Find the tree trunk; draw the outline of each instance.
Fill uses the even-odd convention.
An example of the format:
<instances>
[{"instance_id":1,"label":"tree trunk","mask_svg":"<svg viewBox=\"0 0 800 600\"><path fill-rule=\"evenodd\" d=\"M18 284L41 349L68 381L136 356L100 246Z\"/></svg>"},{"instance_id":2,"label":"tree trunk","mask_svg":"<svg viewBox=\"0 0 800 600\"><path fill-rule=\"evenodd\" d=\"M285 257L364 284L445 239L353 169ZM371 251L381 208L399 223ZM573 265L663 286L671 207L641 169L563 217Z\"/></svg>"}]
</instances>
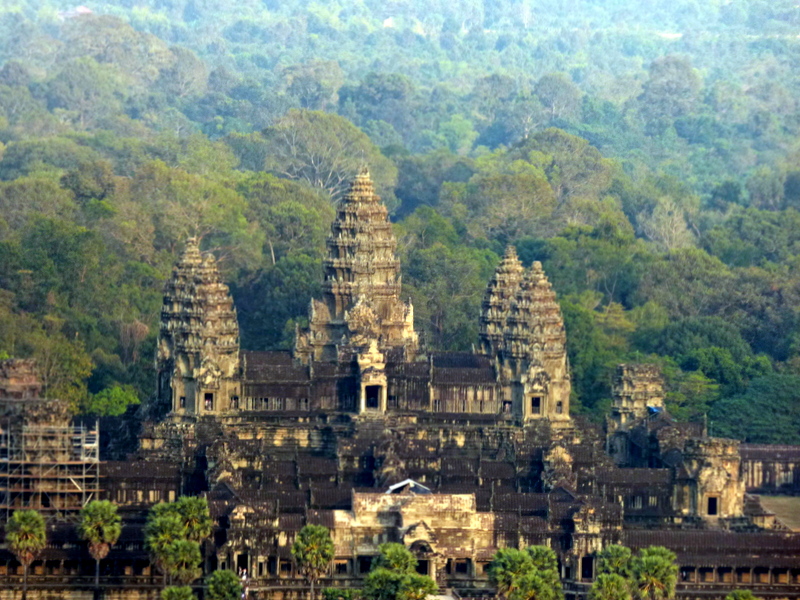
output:
<instances>
[{"instance_id":1,"label":"tree trunk","mask_svg":"<svg viewBox=\"0 0 800 600\"><path fill-rule=\"evenodd\" d=\"M22 600L27 600L27 583L28 569L28 565L23 565L24 569L23 578L23 587Z\"/></svg>"},{"instance_id":2,"label":"tree trunk","mask_svg":"<svg viewBox=\"0 0 800 600\"><path fill-rule=\"evenodd\" d=\"M100 598L99 576L100 568L99 570L100 564L100 560L96 559L95 579L94 600L99 600Z\"/></svg>"},{"instance_id":3,"label":"tree trunk","mask_svg":"<svg viewBox=\"0 0 800 600\"><path fill-rule=\"evenodd\" d=\"M315 596L314 595L314 578L310 579L310 600L314 600Z\"/></svg>"}]
</instances>

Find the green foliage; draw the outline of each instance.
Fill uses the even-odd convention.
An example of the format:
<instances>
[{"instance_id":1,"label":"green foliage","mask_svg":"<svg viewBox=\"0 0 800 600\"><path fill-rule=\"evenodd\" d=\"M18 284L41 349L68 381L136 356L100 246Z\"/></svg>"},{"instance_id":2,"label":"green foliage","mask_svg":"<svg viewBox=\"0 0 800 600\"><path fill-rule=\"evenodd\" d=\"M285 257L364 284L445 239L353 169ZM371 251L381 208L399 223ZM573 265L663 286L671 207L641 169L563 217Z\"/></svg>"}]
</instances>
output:
<instances>
[{"instance_id":1,"label":"green foliage","mask_svg":"<svg viewBox=\"0 0 800 600\"><path fill-rule=\"evenodd\" d=\"M500 549L495 554L488 568L490 582L497 588L498 594L511 600L558 600L563 598L556 554L550 549L543 546L532 546L523 551L511 548Z\"/></svg>"},{"instance_id":2,"label":"green foliage","mask_svg":"<svg viewBox=\"0 0 800 600\"><path fill-rule=\"evenodd\" d=\"M371 570L365 579L362 594L366 600L424 600L438 590L436 583L429 577L417 574L415 570L417 561L410 551L401 544L387 543L380 546L380 555L373 560Z\"/></svg>"},{"instance_id":3,"label":"green foliage","mask_svg":"<svg viewBox=\"0 0 800 600\"><path fill-rule=\"evenodd\" d=\"M11 516L5 526L5 538L9 548L26 570L46 546L46 530L44 518L39 512L32 510L16 510Z\"/></svg>"},{"instance_id":4,"label":"green foliage","mask_svg":"<svg viewBox=\"0 0 800 600\"><path fill-rule=\"evenodd\" d=\"M166 577L169 572L170 558L172 545L176 542L184 539L184 527L180 517L176 514L158 510L154 507L150 513L144 529L145 545L153 561Z\"/></svg>"},{"instance_id":5,"label":"green foliage","mask_svg":"<svg viewBox=\"0 0 800 600\"><path fill-rule=\"evenodd\" d=\"M749 443L770 444L780 443L795 444L800 443L800 414L798 396L800 377L792 374L773 374L753 380L744 394L723 398L714 404L709 415L712 435L742 440Z\"/></svg>"},{"instance_id":6,"label":"green foliage","mask_svg":"<svg viewBox=\"0 0 800 600\"><path fill-rule=\"evenodd\" d=\"M323 600L360 600L362 596L361 590L352 589L326 588L322 590Z\"/></svg>"},{"instance_id":7,"label":"green foliage","mask_svg":"<svg viewBox=\"0 0 800 600\"><path fill-rule=\"evenodd\" d=\"M327 191L335 201L343 195L352 179L363 164L369 165L373 180L386 201L391 205L392 189L398 173L393 164L380 153L365 134L344 118L318 111L292 110L263 133L266 150L265 166L267 170L290 179L300 180Z\"/></svg>"},{"instance_id":8,"label":"green foliage","mask_svg":"<svg viewBox=\"0 0 800 600\"><path fill-rule=\"evenodd\" d=\"M737 589L726 595L725 600L757 600L751 590Z\"/></svg>"},{"instance_id":9,"label":"green foliage","mask_svg":"<svg viewBox=\"0 0 800 600\"><path fill-rule=\"evenodd\" d=\"M111 388L107 388L96 394L90 395L88 399L81 407L80 412L85 415L108 416L119 416L125 414L129 406L138 405L140 402L138 395L132 386L128 385L124 386L115 386Z\"/></svg>"},{"instance_id":10,"label":"green foliage","mask_svg":"<svg viewBox=\"0 0 800 600\"><path fill-rule=\"evenodd\" d=\"M176 539L165 546L160 560L164 568L166 573L170 578L184 584L189 584L201 576L202 570L199 566L202 560L199 543L188 539Z\"/></svg>"},{"instance_id":11,"label":"green foliage","mask_svg":"<svg viewBox=\"0 0 800 600\"><path fill-rule=\"evenodd\" d=\"M596 558L597 562L596 568L598 574L616 575L626 579L630 577L631 571L632 554L630 549L624 546L616 545L612 544L605 547L599 552Z\"/></svg>"},{"instance_id":12,"label":"green foliage","mask_svg":"<svg viewBox=\"0 0 800 600\"><path fill-rule=\"evenodd\" d=\"M598 574L590 589L589 594L590 600L631 600L632 597L628 580L623 576L619 574L611 572L604 572Z\"/></svg>"},{"instance_id":13,"label":"green foliage","mask_svg":"<svg viewBox=\"0 0 800 600\"><path fill-rule=\"evenodd\" d=\"M117 511L117 506L108 500L96 501L89 502L81 511L78 527L78 535L89 544L89 552L96 561L101 560L106 557L111 548L118 540L122 531L121 519Z\"/></svg>"},{"instance_id":14,"label":"green foliage","mask_svg":"<svg viewBox=\"0 0 800 600\"><path fill-rule=\"evenodd\" d=\"M185 536L189 541L200 542L210 536L213 528L213 522L210 515L207 499L203 497L181 496L175 504L175 508L183 523Z\"/></svg>"},{"instance_id":15,"label":"green foliage","mask_svg":"<svg viewBox=\"0 0 800 600\"><path fill-rule=\"evenodd\" d=\"M239 578L233 571L225 570L218 570L210 574L206 579L206 584L207 588L206 597L209 600L240 600L243 589Z\"/></svg>"},{"instance_id":16,"label":"green foliage","mask_svg":"<svg viewBox=\"0 0 800 600\"><path fill-rule=\"evenodd\" d=\"M632 585L635 597L641 600L669 600L674 598L678 572L678 568L675 563L676 557L672 551L662 547L652 546L641 550L639 554L632 560Z\"/></svg>"},{"instance_id":17,"label":"green foliage","mask_svg":"<svg viewBox=\"0 0 800 600\"><path fill-rule=\"evenodd\" d=\"M334 206L355 170L367 163L396 224L406 294L415 302L418 327L431 350L469 350L476 339L478 310L487 280L506 243L515 243L525 264L541 259L564 308L576 409L599 421L609 400L609 374L617 362L648 360L664 365L669 410L679 419L698 419L745 400L762 409L767 403L755 383L794 370L800 354L798 255L800 172L795 141L800 133L795 107L800 86L793 58L800 44L780 3L695 3L688 10L657 0L644 13L629 1L550 3L532 18L528 6L508 1L479 5L410 2L390 17L374 2L348 11L290 1L230 6L181 0L149 8L101 1L79 19L54 19L63 7L52 1L18 0L0 11L0 354L40 360L47 396L68 399L75 411L127 420L124 407L150 394L161 290L186 236L194 232L218 257L239 309L244 348L291 348L295 325L305 323L309 298L320 295L320 261ZM721 415L720 430L750 439L795 440L790 430L728 425ZM654 32L693 32L679 37ZM585 37L587 21L597 35Z\"/></svg>"},{"instance_id":18,"label":"green foliage","mask_svg":"<svg viewBox=\"0 0 800 600\"><path fill-rule=\"evenodd\" d=\"M171 586L163 589L160 595L161 600L194 600L195 598L191 588L187 586Z\"/></svg>"},{"instance_id":19,"label":"green foliage","mask_svg":"<svg viewBox=\"0 0 800 600\"><path fill-rule=\"evenodd\" d=\"M311 585L311 597L314 598L314 582L326 573L335 555L335 549L333 541L327 528L317 525L305 525L297 535L291 548L291 552L299 571Z\"/></svg>"},{"instance_id":20,"label":"green foliage","mask_svg":"<svg viewBox=\"0 0 800 600\"><path fill-rule=\"evenodd\" d=\"M414 573L417 566L417 560L413 555L403 544L395 543L388 543L380 545L379 550L380 554L374 559L372 564L371 569L377 569L382 568L402 574L409 574Z\"/></svg>"}]
</instances>

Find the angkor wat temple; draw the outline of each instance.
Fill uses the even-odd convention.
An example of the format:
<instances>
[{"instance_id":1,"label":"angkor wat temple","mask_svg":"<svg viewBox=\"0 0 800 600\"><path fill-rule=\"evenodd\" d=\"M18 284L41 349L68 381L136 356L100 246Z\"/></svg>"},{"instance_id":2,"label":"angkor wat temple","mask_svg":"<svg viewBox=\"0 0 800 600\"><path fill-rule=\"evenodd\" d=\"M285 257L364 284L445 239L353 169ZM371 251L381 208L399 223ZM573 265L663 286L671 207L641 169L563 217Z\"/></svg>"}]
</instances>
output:
<instances>
[{"instance_id":1,"label":"angkor wat temple","mask_svg":"<svg viewBox=\"0 0 800 600\"><path fill-rule=\"evenodd\" d=\"M206 494L216 523L213 538L204 544L206 572L218 568L247 569L252 598L299 598L305 589L289 554L293 538L305 523L321 524L332 530L337 556L322 586L358 586L382 542L403 542L419 559L419 569L460 597L492 596L486 568L497 548L545 544L557 551L567 600L584 598L595 575L595 555L603 546L617 542L635 549L658 544L676 551L680 567L679 596L687 598L721 598L735 588L751 588L758 597L800 598L800 537L760 504L756 492L800 493L800 447L751 446L708 436L702 423L677 423L665 410L663 377L653 365L619 365L613 384L613 405L603 427L570 416L571 385L564 324L556 296L539 262L526 269L510 247L487 287L480 314L480 337L472 353L437 353L423 347L414 328L414 307L402 298L400 269L391 224L366 172L360 173L341 203L327 243L322 298L311 301L308 329L297 331L294 352L251 352L240 349L236 310L211 254L201 254L196 241L190 239L165 288L156 361L158 376L153 401L145 407L138 451L126 461L100 463L98 494L122 506L126 525L121 540L103 563L102 579L110 597L155 598L162 578L150 563L141 537L145 512L151 505L187 494ZM50 545L33 570L32 587L76 598L89 593L94 565L69 522L53 520ZM30 364L8 362L0 374L0 401L5 439L24 429L37 392L35 384L24 386ZM15 471L6 466L2 503L7 512L28 505L64 518L87 496L13 491ZM0 556L0 587L8 589L20 579L18 564L5 549Z\"/></svg>"}]
</instances>

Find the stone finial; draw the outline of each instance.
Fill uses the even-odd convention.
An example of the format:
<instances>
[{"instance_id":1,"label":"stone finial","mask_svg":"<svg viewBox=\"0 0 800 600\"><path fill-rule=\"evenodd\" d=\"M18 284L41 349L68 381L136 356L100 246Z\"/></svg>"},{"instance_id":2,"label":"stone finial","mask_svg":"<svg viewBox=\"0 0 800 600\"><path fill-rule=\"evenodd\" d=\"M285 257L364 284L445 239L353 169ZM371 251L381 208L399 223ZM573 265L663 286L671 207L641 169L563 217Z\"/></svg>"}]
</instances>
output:
<instances>
[{"instance_id":1,"label":"stone finial","mask_svg":"<svg viewBox=\"0 0 800 600\"><path fill-rule=\"evenodd\" d=\"M199 248L199 240L195 237L190 237L186 239L184 250L178 263L187 264L198 264L203 260Z\"/></svg>"}]
</instances>

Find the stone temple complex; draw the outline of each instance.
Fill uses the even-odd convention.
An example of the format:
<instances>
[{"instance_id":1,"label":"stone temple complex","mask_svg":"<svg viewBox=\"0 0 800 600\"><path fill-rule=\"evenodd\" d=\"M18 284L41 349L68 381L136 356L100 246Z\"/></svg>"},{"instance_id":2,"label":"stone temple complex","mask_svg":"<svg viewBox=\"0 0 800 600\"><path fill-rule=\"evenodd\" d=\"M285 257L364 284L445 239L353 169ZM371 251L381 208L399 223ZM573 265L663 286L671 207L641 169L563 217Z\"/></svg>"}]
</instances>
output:
<instances>
[{"instance_id":1,"label":"stone temple complex","mask_svg":"<svg viewBox=\"0 0 800 600\"><path fill-rule=\"evenodd\" d=\"M619 365L613 383L613 403L603 427L570 415L571 384L565 328L556 295L539 261L527 269L509 247L488 284L479 315L480 336L472 353L440 353L424 347L414 329L414 306L403 298L396 242L384 207L363 170L339 205L321 270L323 296L310 302L307 329L298 330L292 352L253 352L241 349L235 309L211 254L201 254L196 240L189 240L165 287L156 360L158 375L152 400L144 409L138 451L126 461L101 463L95 497L105 497L123 507L124 535L103 563L102 581L109 597L155 599L162 579L143 546L143 516L152 505L189 493L207 496L216 528L204 547L203 569L247 569L250 597L280 600L306 597L289 549L304 524L319 524L331 529L337 553L322 587L359 587L381 542L401 542L418 558L419 568L455 597L494 597L486 569L497 548L544 544L557 552L566 600L584 599L596 574L595 557L605 545L666 546L678 554L678 595L684 598L722 598L733 589L747 588L763 598L800 598L800 535L763 507L755 492L800 493L800 447L751 446L708 436L703 423L677 423L664 408L664 379L653 365ZM17 480L10 469L0 487L7 511L30 506L53 516L49 547L34 566L30 583L40 599L57 590L60 598L87 598L94 564L77 538L69 514L85 497L72 494L69 506L44 506L37 494L13 495ZM1 435L13 437L33 426L40 403L28 367L9 362L0 371ZM21 568L6 548L0 551L0 590L20 582Z\"/></svg>"}]
</instances>

